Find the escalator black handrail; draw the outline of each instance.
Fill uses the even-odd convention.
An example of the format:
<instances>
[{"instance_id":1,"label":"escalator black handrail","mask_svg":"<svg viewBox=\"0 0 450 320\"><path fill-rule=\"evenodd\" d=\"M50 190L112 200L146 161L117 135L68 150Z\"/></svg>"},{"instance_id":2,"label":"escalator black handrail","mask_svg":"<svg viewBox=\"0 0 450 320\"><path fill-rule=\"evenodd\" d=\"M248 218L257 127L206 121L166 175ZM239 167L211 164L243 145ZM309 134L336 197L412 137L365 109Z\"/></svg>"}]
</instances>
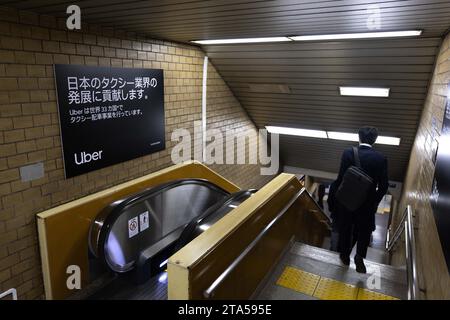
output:
<instances>
[{"instance_id":1,"label":"escalator black handrail","mask_svg":"<svg viewBox=\"0 0 450 320\"><path fill-rule=\"evenodd\" d=\"M190 237L193 231L194 232L198 225L202 224L203 221L212 214L224 207L228 206L233 202L238 201L242 198L250 194L253 194L258 190L254 189L250 189L246 190L242 190L234 193L229 196L222 201L216 204L209 208L202 214L198 217L193 218L186 226L183 231L179 239L175 248L175 252L179 250L184 246L191 240Z\"/></svg>"},{"instance_id":2,"label":"escalator black handrail","mask_svg":"<svg viewBox=\"0 0 450 320\"><path fill-rule=\"evenodd\" d=\"M215 291L219 286L234 270L239 264L256 246L259 242L271 229L284 215L306 190L307 189L303 188L293 196L293 197L283 208L271 221L240 254L216 279L204 292L203 294L205 298L212 298Z\"/></svg>"},{"instance_id":3,"label":"escalator black handrail","mask_svg":"<svg viewBox=\"0 0 450 320\"><path fill-rule=\"evenodd\" d=\"M408 300L416 300L420 299L419 294L419 286L417 265L416 258L416 253L415 238L414 229L413 212L412 207L408 204L407 209L407 217L404 223L405 227L405 254L407 266L407 273L408 295Z\"/></svg>"},{"instance_id":4,"label":"escalator black handrail","mask_svg":"<svg viewBox=\"0 0 450 320\"><path fill-rule=\"evenodd\" d=\"M104 248L98 244L100 244L105 242L110 230L110 225L114 223L119 217L122 211L128 206L140 200L145 197L154 196L162 192L177 186L189 184L199 184L208 186L210 188L215 189L225 194L229 194L229 192L207 180L203 179L180 179L172 181L154 187L146 189L134 195L116 201L111 204L102 210L100 214L94 219L97 221L103 219L103 222L99 232L98 241L96 241L98 248L92 248L91 243L91 235L89 235L89 246L92 253L97 257L105 259Z\"/></svg>"},{"instance_id":5,"label":"escalator black handrail","mask_svg":"<svg viewBox=\"0 0 450 320\"><path fill-rule=\"evenodd\" d=\"M148 196L152 196L157 194L168 189L170 189L176 186L188 184L200 184L207 185L224 193L229 194L229 192L220 187L205 179L179 179L177 180L171 181L160 185L145 189L131 196L115 201L110 205L103 210L96 218L97 219L100 217L105 216L105 221L115 214L114 213L123 209L127 206Z\"/></svg>"}]
</instances>

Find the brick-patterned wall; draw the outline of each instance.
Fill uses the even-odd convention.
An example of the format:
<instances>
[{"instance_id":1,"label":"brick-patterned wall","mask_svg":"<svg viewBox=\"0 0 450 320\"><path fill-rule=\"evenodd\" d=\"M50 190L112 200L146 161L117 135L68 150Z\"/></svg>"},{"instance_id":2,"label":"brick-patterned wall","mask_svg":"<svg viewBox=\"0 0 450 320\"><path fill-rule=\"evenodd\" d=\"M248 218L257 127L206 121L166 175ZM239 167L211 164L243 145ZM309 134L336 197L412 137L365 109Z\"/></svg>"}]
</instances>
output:
<instances>
[{"instance_id":1,"label":"brick-patterned wall","mask_svg":"<svg viewBox=\"0 0 450 320\"><path fill-rule=\"evenodd\" d=\"M171 165L170 151L175 143L170 141L172 131L177 128L188 128L192 133L194 120L200 120L203 64L204 53L197 47L146 39L137 35L83 24L81 32L68 32L65 28L65 20L0 7L0 292L15 286L21 299L42 298L43 290L35 217L38 212L163 168ZM167 146L166 150L69 179L64 177L53 69L54 63L164 69L165 85L166 138ZM238 131L255 130L254 125L212 65L209 63L208 86L208 122L212 127ZM213 168L238 185L244 187L261 187L271 177L261 176L257 165L214 165ZM45 170L44 178L30 182L21 182L19 167L43 161Z\"/></svg>"},{"instance_id":2,"label":"brick-patterned wall","mask_svg":"<svg viewBox=\"0 0 450 320\"><path fill-rule=\"evenodd\" d=\"M414 145L412 150L400 205L395 220L399 220L403 211L407 204L411 204L415 211L415 226L418 227L416 234L417 255L420 273L420 284L426 291L426 299L450 299L450 279L440 243L432 210L429 200L434 173L433 154L432 146L434 138L438 138L441 131L447 93L447 86L450 81L450 35L446 36L437 59L433 77L431 82ZM393 259L394 263L401 264L405 258L403 248L399 248L395 253Z\"/></svg>"},{"instance_id":3,"label":"brick-patterned wall","mask_svg":"<svg viewBox=\"0 0 450 320\"><path fill-rule=\"evenodd\" d=\"M210 63L208 67L207 106L207 129L219 129L223 134L223 140L224 144L226 139L225 134L230 133L236 136L250 132L254 134L253 138L250 141L254 152L258 152L258 141L254 139L258 134L257 129L251 120L250 122L247 114L238 101L233 95L229 88L220 75ZM260 166L250 165L237 165L213 164L210 167L237 184L242 188L258 188L267 183L273 176L260 176ZM251 148L247 144L245 152L247 161L250 159L249 154ZM235 162L237 153L243 150L235 150ZM226 148L224 147L223 153L225 162L225 156ZM239 167L238 171L235 167Z\"/></svg>"}]
</instances>

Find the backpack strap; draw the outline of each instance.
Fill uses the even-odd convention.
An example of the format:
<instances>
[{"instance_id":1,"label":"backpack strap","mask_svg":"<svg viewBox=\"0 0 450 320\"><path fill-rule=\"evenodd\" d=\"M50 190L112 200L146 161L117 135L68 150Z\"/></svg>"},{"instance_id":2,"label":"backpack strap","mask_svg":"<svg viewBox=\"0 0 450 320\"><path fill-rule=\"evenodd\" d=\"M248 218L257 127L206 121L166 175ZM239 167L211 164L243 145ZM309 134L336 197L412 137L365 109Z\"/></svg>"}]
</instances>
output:
<instances>
[{"instance_id":1,"label":"backpack strap","mask_svg":"<svg viewBox=\"0 0 450 320\"><path fill-rule=\"evenodd\" d=\"M358 148L354 146L353 149L355 163L357 167L362 169L359 156L358 149Z\"/></svg>"}]
</instances>

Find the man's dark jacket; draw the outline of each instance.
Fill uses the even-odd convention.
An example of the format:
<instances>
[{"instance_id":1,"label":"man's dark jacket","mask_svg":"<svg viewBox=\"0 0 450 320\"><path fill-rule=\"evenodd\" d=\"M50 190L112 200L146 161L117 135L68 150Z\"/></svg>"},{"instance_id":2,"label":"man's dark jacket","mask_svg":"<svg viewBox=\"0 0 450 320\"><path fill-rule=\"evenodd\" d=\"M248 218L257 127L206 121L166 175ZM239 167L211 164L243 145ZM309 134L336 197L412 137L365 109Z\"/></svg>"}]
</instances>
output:
<instances>
[{"instance_id":1,"label":"man's dark jacket","mask_svg":"<svg viewBox=\"0 0 450 320\"><path fill-rule=\"evenodd\" d=\"M385 156L371 147L367 146L359 146L358 151L362 169L367 174L374 180L374 186L363 206L354 213L358 218L358 223L362 228L366 227L375 230L375 215L378 205L387 191L389 185L387 169L387 160ZM342 181L344 174L349 167L355 164L354 156L352 148L348 148L343 152L339 174L337 179L330 187L328 202L333 219L337 219L339 224L340 217L347 216L351 214L341 205L335 200L335 193Z\"/></svg>"}]
</instances>

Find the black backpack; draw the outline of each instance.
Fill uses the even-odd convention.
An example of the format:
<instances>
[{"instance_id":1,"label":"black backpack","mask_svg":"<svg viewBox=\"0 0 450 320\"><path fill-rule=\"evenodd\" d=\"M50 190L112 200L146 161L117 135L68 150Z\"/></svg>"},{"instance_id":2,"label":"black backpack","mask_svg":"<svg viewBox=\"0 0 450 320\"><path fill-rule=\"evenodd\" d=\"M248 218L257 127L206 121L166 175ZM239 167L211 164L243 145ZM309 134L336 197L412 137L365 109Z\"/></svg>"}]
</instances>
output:
<instances>
[{"instance_id":1,"label":"black backpack","mask_svg":"<svg viewBox=\"0 0 450 320\"><path fill-rule=\"evenodd\" d=\"M353 212L361 207L368 197L370 191L373 189L374 183L373 179L362 170L357 147L353 147L354 158L356 166L352 165L345 172L341 183L338 187L335 197L337 201L345 207L349 211Z\"/></svg>"}]
</instances>

